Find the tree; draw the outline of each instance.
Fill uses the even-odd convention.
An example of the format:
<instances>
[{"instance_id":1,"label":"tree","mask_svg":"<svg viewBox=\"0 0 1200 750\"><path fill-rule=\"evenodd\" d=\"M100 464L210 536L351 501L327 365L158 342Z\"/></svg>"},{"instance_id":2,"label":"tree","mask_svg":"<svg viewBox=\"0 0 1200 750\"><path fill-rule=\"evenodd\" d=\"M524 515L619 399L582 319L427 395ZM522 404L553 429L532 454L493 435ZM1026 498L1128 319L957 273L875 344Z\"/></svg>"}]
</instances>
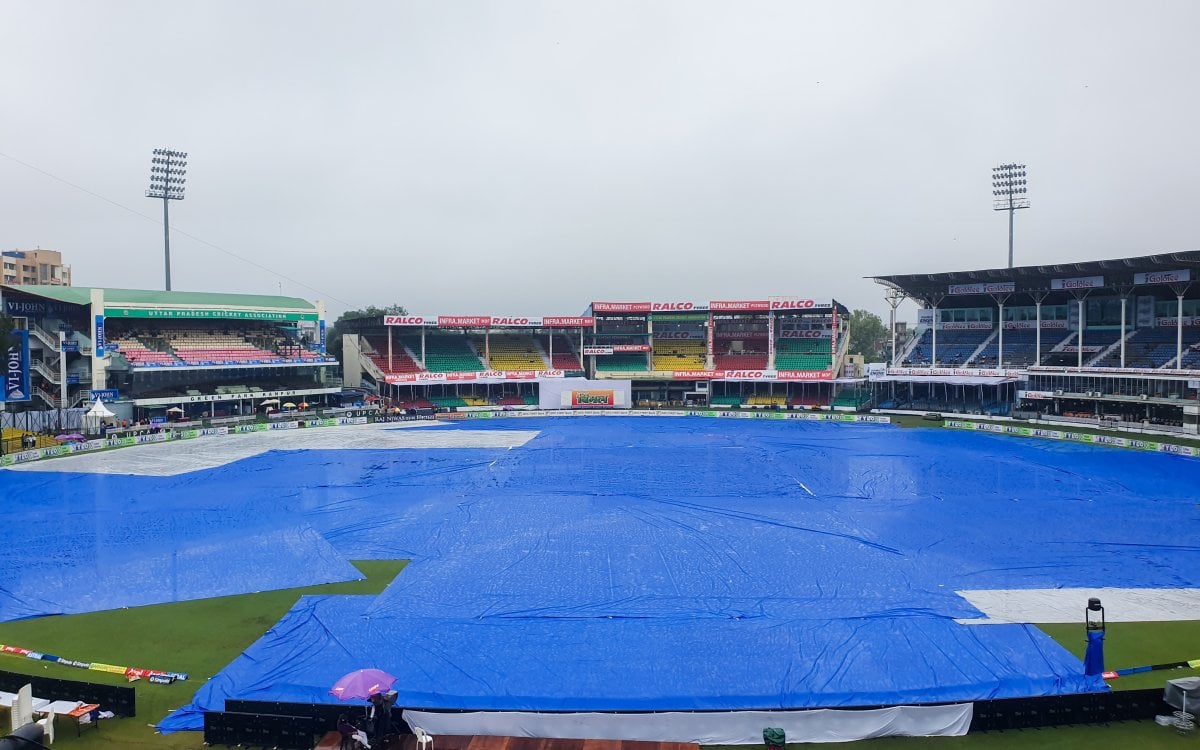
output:
<instances>
[{"instance_id":1,"label":"tree","mask_svg":"<svg viewBox=\"0 0 1200 750\"><path fill-rule=\"evenodd\" d=\"M11 345L15 345L17 338L12 334L17 330L16 325L16 320L12 317L0 311L0 353L6 353Z\"/></svg>"},{"instance_id":2,"label":"tree","mask_svg":"<svg viewBox=\"0 0 1200 750\"><path fill-rule=\"evenodd\" d=\"M862 354L867 362L882 362L887 355L886 348L890 339L890 335L888 327L884 325L880 317L866 310L858 309L852 311L850 318L850 337L849 352L853 354Z\"/></svg>"},{"instance_id":3,"label":"tree","mask_svg":"<svg viewBox=\"0 0 1200 750\"><path fill-rule=\"evenodd\" d=\"M327 352L340 360L342 355L342 334L353 333L360 329L356 322L378 318L380 319L386 315L408 315L407 309L400 304L392 304L385 307L379 307L371 305L363 309L346 311L336 319L333 325L327 332Z\"/></svg>"}]
</instances>

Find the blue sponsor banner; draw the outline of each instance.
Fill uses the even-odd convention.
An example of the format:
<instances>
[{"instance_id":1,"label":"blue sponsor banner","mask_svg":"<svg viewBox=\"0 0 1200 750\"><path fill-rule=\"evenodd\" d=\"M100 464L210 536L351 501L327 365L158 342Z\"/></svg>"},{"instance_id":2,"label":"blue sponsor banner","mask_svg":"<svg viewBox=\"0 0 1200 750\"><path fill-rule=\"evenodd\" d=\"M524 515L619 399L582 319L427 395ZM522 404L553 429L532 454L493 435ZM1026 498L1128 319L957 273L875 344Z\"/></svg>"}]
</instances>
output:
<instances>
[{"instance_id":1,"label":"blue sponsor banner","mask_svg":"<svg viewBox=\"0 0 1200 750\"><path fill-rule=\"evenodd\" d=\"M98 398L104 401L108 402L117 400L119 397L119 393L118 389L94 389L89 391L89 399L94 400Z\"/></svg>"},{"instance_id":2,"label":"blue sponsor banner","mask_svg":"<svg viewBox=\"0 0 1200 750\"><path fill-rule=\"evenodd\" d=\"M68 353L77 352L80 350L79 341L72 339L67 339L62 342L62 351Z\"/></svg>"},{"instance_id":3,"label":"blue sponsor banner","mask_svg":"<svg viewBox=\"0 0 1200 750\"><path fill-rule=\"evenodd\" d=\"M12 335L12 340L4 350L3 371L3 388L0 394L0 399L7 402L24 401L30 401L30 379L28 330L13 330Z\"/></svg>"},{"instance_id":4,"label":"blue sponsor banner","mask_svg":"<svg viewBox=\"0 0 1200 750\"><path fill-rule=\"evenodd\" d=\"M67 385L76 385L80 384L81 380L81 376L77 374L67 374Z\"/></svg>"},{"instance_id":5,"label":"blue sponsor banner","mask_svg":"<svg viewBox=\"0 0 1200 750\"><path fill-rule=\"evenodd\" d=\"M327 338L326 331L326 321L323 319L318 322L319 328L319 350L323 355L326 351Z\"/></svg>"},{"instance_id":6,"label":"blue sponsor banner","mask_svg":"<svg viewBox=\"0 0 1200 750\"><path fill-rule=\"evenodd\" d=\"M105 319L103 315L97 315L95 318L95 344L94 351L96 357L103 357L105 353L105 332L104 327L105 323Z\"/></svg>"}]
</instances>

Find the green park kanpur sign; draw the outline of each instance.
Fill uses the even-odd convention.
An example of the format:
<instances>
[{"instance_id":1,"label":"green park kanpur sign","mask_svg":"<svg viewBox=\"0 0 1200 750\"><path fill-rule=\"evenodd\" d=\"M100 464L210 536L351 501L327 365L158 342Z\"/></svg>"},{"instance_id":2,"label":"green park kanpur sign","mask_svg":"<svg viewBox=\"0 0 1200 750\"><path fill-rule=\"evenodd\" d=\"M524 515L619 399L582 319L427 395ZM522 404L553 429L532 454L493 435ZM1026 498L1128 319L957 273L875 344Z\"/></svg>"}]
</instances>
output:
<instances>
[{"instance_id":1,"label":"green park kanpur sign","mask_svg":"<svg viewBox=\"0 0 1200 750\"><path fill-rule=\"evenodd\" d=\"M202 309L186 308L105 308L106 318L143 318L166 319L223 319L277 321L315 321L319 318L316 313L303 313L254 310Z\"/></svg>"}]
</instances>

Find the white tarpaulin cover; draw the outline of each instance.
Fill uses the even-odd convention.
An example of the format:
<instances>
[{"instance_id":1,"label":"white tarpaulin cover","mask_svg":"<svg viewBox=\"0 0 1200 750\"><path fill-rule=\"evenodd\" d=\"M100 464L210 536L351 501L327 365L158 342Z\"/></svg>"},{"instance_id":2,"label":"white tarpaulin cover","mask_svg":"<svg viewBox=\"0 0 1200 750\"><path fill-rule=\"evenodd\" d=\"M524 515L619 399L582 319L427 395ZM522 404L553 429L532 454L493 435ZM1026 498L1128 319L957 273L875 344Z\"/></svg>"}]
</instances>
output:
<instances>
[{"instance_id":1,"label":"white tarpaulin cover","mask_svg":"<svg viewBox=\"0 0 1200 750\"><path fill-rule=\"evenodd\" d=\"M960 619L956 621L968 624L1027 623L1074 623L1083 621L1083 610L1090 597L1099 597L1104 605L1107 622L1175 621L1193 620L1200 609L1200 588L1096 588L1020 589L963 590L956 592L986 615L986 619Z\"/></svg>"},{"instance_id":2,"label":"white tarpaulin cover","mask_svg":"<svg viewBox=\"0 0 1200 750\"><path fill-rule=\"evenodd\" d=\"M973 703L932 706L903 706L866 710L822 709L795 711L671 712L637 713L432 712L404 710L404 719L411 727L419 727L433 735L469 735L686 742L705 744L763 745L763 728L782 727L789 743L846 742L889 736L960 736L966 734L971 723Z\"/></svg>"}]
</instances>

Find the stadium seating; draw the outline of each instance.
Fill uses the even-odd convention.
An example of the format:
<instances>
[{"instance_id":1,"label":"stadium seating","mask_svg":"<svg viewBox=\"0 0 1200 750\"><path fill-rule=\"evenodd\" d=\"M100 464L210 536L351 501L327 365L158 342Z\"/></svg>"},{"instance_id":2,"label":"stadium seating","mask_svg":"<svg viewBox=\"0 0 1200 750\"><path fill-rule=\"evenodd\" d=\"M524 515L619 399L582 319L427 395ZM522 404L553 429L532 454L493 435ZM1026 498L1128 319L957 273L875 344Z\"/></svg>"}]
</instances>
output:
<instances>
[{"instance_id":1,"label":"stadium seating","mask_svg":"<svg viewBox=\"0 0 1200 750\"><path fill-rule=\"evenodd\" d=\"M1177 364L1177 369L1200 369L1200 346L1194 345L1190 350L1185 349L1181 362Z\"/></svg>"},{"instance_id":2,"label":"stadium seating","mask_svg":"<svg viewBox=\"0 0 1200 750\"><path fill-rule=\"evenodd\" d=\"M736 354L715 354L714 359L714 368L720 370L760 370L767 369L769 356L766 352L760 353L741 352Z\"/></svg>"},{"instance_id":3,"label":"stadium seating","mask_svg":"<svg viewBox=\"0 0 1200 750\"><path fill-rule=\"evenodd\" d=\"M1004 330L1004 364L1008 367L1022 367L1037 364L1037 331L1033 329ZM998 352L999 342L998 337L990 342L969 365L976 367L990 367L999 365L996 360ZM1072 334L1064 329L1043 329L1041 339L1041 352L1043 356ZM941 337L939 337L939 361L941 358Z\"/></svg>"},{"instance_id":4,"label":"stadium seating","mask_svg":"<svg viewBox=\"0 0 1200 750\"><path fill-rule=\"evenodd\" d=\"M117 352L127 360L131 366L176 366L184 363L169 352L151 349L138 339L131 337L111 338L110 342L116 345Z\"/></svg>"},{"instance_id":5,"label":"stadium seating","mask_svg":"<svg viewBox=\"0 0 1200 750\"><path fill-rule=\"evenodd\" d=\"M756 394L748 397L745 403L750 406L773 406L782 407L787 405L787 396L783 394Z\"/></svg>"},{"instance_id":6,"label":"stadium seating","mask_svg":"<svg viewBox=\"0 0 1200 750\"><path fill-rule=\"evenodd\" d=\"M647 371L646 357L644 353L634 352L600 356L595 357L596 371Z\"/></svg>"},{"instance_id":7,"label":"stadium seating","mask_svg":"<svg viewBox=\"0 0 1200 750\"><path fill-rule=\"evenodd\" d=\"M389 374L402 374L419 372L423 371L418 362L411 357L406 350L404 345L398 337L393 339L392 346L392 355L390 366L387 354L387 338L382 337L366 337L370 348L363 351L380 371Z\"/></svg>"},{"instance_id":8,"label":"stadium seating","mask_svg":"<svg viewBox=\"0 0 1200 750\"><path fill-rule=\"evenodd\" d=\"M706 342L698 340L682 339L669 339L661 342L657 341L653 343L652 361L654 370L663 371L697 371L706 369L706 355L707 347Z\"/></svg>"},{"instance_id":9,"label":"stadium seating","mask_svg":"<svg viewBox=\"0 0 1200 750\"><path fill-rule=\"evenodd\" d=\"M573 372L578 372L584 369L578 356L573 353L572 344L566 336L559 335L553 337L553 355L551 367L555 369Z\"/></svg>"},{"instance_id":10,"label":"stadium seating","mask_svg":"<svg viewBox=\"0 0 1200 750\"><path fill-rule=\"evenodd\" d=\"M993 329L973 329L955 330L939 330L937 340L937 365L953 366L965 364L982 342L992 335ZM932 329L927 329L904 362L910 365L930 365L933 352Z\"/></svg>"},{"instance_id":11,"label":"stadium seating","mask_svg":"<svg viewBox=\"0 0 1200 750\"><path fill-rule=\"evenodd\" d=\"M488 337L487 355L490 369L498 371L534 371L547 369L547 364L532 337L526 335L510 334L495 334ZM475 343L476 351L485 352L484 337L476 337Z\"/></svg>"},{"instance_id":12,"label":"stadium seating","mask_svg":"<svg viewBox=\"0 0 1200 750\"><path fill-rule=\"evenodd\" d=\"M713 396L710 400L710 404L713 406L740 406L743 402L743 397L739 395L727 395L725 396Z\"/></svg>"},{"instance_id":13,"label":"stadium seating","mask_svg":"<svg viewBox=\"0 0 1200 750\"><path fill-rule=\"evenodd\" d=\"M465 337L457 335L431 335L426 337L425 344L426 369L430 372L478 372L488 369L480 358L476 355ZM420 352L420 336L405 336L402 341L414 352Z\"/></svg>"},{"instance_id":14,"label":"stadium seating","mask_svg":"<svg viewBox=\"0 0 1200 750\"><path fill-rule=\"evenodd\" d=\"M868 403L871 399L871 393L869 389L859 388L843 388L834 398L831 405L835 407L845 407L857 409Z\"/></svg>"},{"instance_id":15,"label":"stadium seating","mask_svg":"<svg viewBox=\"0 0 1200 750\"><path fill-rule=\"evenodd\" d=\"M830 339L781 339L776 350L776 370L814 370L821 371L830 369L832 365L831 344Z\"/></svg>"},{"instance_id":16,"label":"stadium seating","mask_svg":"<svg viewBox=\"0 0 1200 750\"><path fill-rule=\"evenodd\" d=\"M1176 330L1166 328L1146 328L1133 331L1125 342L1125 366L1136 368L1159 368L1176 357ZM1092 364L1098 367L1121 367L1121 353L1119 347ZM1085 345L1090 343L1090 337L1085 332Z\"/></svg>"}]
</instances>

